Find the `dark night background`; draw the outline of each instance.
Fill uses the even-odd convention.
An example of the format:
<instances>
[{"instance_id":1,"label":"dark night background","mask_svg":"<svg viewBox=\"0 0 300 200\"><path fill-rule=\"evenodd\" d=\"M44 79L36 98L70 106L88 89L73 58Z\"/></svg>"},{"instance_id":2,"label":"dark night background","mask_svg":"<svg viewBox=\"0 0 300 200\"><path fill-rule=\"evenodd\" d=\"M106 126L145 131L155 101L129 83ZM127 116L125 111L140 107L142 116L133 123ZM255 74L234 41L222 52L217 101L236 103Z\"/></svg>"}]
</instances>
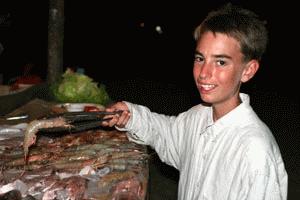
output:
<instances>
[{"instance_id":1,"label":"dark night background","mask_svg":"<svg viewBox=\"0 0 300 200\"><path fill-rule=\"evenodd\" d=\"M193 87L192 76L192 66L194 46L192 35L193 29L204 17L209 10L220 5L226 1L200 1L188 3L176 2L178 3L163 4L154 1L150 2L124 3L113 2L109 3L99 3L65 0L64 66L81 67L85 68L86 74L100 82L117 79L134 79L138 78L171 83L182 86ZM29 0L23 1L8 0L1 3L0 12L0 25L1 41L5 49L0 61L1 71L4 75L4 81L19 75L23 65L29 62L36 63L36 72L45 79L47 68L47 34L48 12L48 1ZM296 42L299 31L295 30L289 24L297 20L296 6L292 4L272 3L272 5L262 5L256 1L232 1L232 2L254 10L268 23L270 42L258 75L249 84L260 88L273 90L293 98L298 98L298 92L296 86L297 75L296 70L297 51L292 49ZM159 34L154 30L157 25L161 26L163 33ZM144 27L139 26L143 21ZM294 92L287 92L288 88Z\"/></svg>"},{"instance_id":2,"label":"dark night background","mask_svg":"<svg viewBox=\"0 0 300 200\"><path fill-rule=\"evenodd\" d=\"M204 1L161 3L153 1L101 3L103 1L79 1L65 0L64 67L81 67L85 69L85 73L96 81L106 85L109 93L115 100L127 100L145 105L156 111L168 114L176 114L199 102L198 93L194 86L192 74L193 55L194 51L193 30L203 19L209 10L216 8L226 1ZM267 2L262 5L261 1L230 1L253 10L267 21L270 39L267 51L263 58L260 69L254 78L241 89L252 96L252 105L262 119L269 125L275 136L281 149L291 181L290 185L300 188L300 163L298 147L300 143L299 128L299 93L298 84L299 76L297 72L298 64L298 54L297 46L299 39L298 21L299 15L296 5L288 2ZM48 1L41 0L13 1L0 2L0 41L4 47L4 51L0 58L0 72L4 77L4 83L8 83L11 78L21 75L22 66L30 62L35 64L34 72L41 76L45 81L47 69L47 51ZM154 28L159 25L164 33L160 34Z\"/></svg>"}]
</instances>

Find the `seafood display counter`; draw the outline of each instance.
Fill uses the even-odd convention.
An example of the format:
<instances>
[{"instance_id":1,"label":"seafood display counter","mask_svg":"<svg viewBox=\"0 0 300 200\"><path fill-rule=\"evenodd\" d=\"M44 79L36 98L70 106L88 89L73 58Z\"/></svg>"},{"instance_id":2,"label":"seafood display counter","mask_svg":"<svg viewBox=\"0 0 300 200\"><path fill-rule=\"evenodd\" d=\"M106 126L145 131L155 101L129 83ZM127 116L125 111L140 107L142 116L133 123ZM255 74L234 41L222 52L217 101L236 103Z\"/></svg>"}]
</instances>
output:
<instances>
[{"instance_id":1,"label":"seafood display counter","mask_svg":"<svg viewBox=\"0 0 300 200\"><path fill-rule=\"evenodd\" d=\"M26 159L24 159L23 143L24 141L24 131L29 123L23 123L13 126L0 125L2 131L0 133L0 163L1 167L0 182L0 196L9 199L9 196L17 196L21 199L40 199L44 200L49 199L64 200L68 199L72 200L83 199L114 200L121 199L142 200L147 198L147 189L149 172L148 169L148 156L146 146L141 145L131 142L127 138L126 133L111 129L96 128L89 130L72 133L68 132L38 132L35 144L31 146Z\"/></svg>"}]
</instances>

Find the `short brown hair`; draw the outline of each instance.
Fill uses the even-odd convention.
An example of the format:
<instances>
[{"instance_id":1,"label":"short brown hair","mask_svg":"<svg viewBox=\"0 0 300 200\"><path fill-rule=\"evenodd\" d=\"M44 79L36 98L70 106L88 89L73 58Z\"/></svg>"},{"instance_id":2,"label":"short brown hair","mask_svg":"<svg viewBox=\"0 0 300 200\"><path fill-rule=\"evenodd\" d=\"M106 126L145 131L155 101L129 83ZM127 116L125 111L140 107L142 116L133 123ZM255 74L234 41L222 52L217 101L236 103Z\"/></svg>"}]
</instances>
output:
<instances>
[{"instance_id":1,"label":"short brown hair","mask_svg":"<svg viewBox=\"0 0 300 200\"><path fill-rule=\"evenodd\" d=\"M233 6L230 2L219 9L214 11L211 11L200 25L195 29L194 33L194 37L196 41L201 37L203 33L210 31L214 33L222 33L234 38L240 43L241 51L244 56L244 61L248 61L254 59L261 60L261 58L266 49L267 44L268 40L268 34L267 30L265 26L266 22L260 20L254 12L237 6Z\"/></svg>"}]
</instances>

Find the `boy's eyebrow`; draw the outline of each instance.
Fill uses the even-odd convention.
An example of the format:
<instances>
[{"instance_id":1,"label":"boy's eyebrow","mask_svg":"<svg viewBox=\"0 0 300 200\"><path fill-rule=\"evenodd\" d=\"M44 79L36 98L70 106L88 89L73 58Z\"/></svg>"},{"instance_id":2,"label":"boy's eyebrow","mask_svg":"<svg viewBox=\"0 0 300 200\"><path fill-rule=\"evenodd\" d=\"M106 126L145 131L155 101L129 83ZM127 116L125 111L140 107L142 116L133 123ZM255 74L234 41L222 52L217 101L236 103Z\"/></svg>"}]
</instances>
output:
<instances>
[{"instance_id":1,"label":"boy's eyebrow","mask_svg":"<svg viewBox=\"0 0 300 200\"><path fill-rule=\"evenodd\" d=\"M217 54L219 55L214 55L214 57L219 58L233 59L232 58L232 57L225 54Z\"/></svg>"},{"instance_id":2,"label":"boy's eyebrow","mask_svg":"<svg viewBox=\"0 0 300 200\"><path fill-rule=\"evenodd\" d=\"M223 58L232 59L232 57L225 54L215 54L217 55L213 55L213 57L218 58ZM203 56L203 54L196 50L195 53L195 55Z\"/></svg>"},{"instance_id":3,"label":"boy's eyebrow","mask_svg":"<svg viewBox=\"0 0 300 200\"><path fill-rule=\"evenodd\" d=\"M193 54L203 56L201 53L196 50L195 49L195 53Z\"/></svg>"}]
</instances>

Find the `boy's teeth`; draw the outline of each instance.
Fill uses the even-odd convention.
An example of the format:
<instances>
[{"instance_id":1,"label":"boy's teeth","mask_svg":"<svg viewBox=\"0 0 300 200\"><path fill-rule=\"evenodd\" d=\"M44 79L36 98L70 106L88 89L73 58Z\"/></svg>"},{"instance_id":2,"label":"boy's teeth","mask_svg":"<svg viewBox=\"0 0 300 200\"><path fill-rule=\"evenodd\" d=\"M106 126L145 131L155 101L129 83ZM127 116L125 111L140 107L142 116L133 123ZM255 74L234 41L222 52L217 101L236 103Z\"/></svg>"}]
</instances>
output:
<instances>
[{"instance_id":1,"label":"boy's teeth","mask_svg":"<svg viewBox=\"0 0 300 200\"><path fill-rule=\"evenodd\" d=\"M206 89L210 89L214 87L214 85L202 85L202 87Z\"/></svg>"}]
</instances>

